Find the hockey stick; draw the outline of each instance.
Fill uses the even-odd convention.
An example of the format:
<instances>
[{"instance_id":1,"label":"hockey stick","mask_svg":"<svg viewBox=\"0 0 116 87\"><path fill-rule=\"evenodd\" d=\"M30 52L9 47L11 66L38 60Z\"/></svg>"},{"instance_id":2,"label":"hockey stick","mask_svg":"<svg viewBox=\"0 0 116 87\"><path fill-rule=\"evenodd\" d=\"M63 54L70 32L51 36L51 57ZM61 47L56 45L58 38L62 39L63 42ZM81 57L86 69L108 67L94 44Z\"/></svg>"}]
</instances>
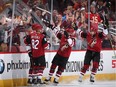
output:
<instances>
[{"instance_id":1,"label":"hockey stick","mask_svg":"<svg viewBox=\"0 0 116 87\"><path fill-rule=\"evenodd\" d=\"M101 27L101 29L105 29L103 28L106 27L106 22L105 24L106 20L108 23L107 28L109 36L110 34L111 39L109 38L108 38L110 41L111 47L113 51L115 57L116 57L115 48L115 46L113 49L113 43L112 42L113 38L109 30L109 21L107 20L106 19L105 15L103 15L104 21L103 22L103 26L105 27ZM99 26L98 25L98 27L99 27Z\"/></svg>"},{"instance_id":2,"label":"hockey stick","mask_svg":"<svg viewBox=\"0 0 116 87\"><path fill-rule=\"evenodd\" d=\"M113 38L111 34L109 33L111 37L111 38L110 40L109 38L111 46L114 53L115 58L116 57L115 46L113 48L113 44L111 39L112 39Z\"/></svg>"},{"instance_id":3,"label":"hockey stick","mask_svg":"<svg viewBox=\"0 0 116 87\"><path fill-rule=\"evenodd\" d=\"M115 57L116 57L115 48L114 46L113 48L112 38L113 40L113 38L109 30L108 29L108 34L109 34L111 38L112 39L108 38L110 42L111 47L113 51ZM99 29L103 30L105 28L98 26Z\"/></svg>"},{"instance_id":4,"label":"hockey stick","mask_svg":"<svg viewBox=\"0 0 116 87\"><path fill-rule=\"evenodd\" d=\"M109 38L111 46L112 49L115 57L116 57L116 55L115 48L116 50L115 45L113 48L113 43L112 42L113 38L109 30L108 31L109 36L110 34L111 39ZM108 27L109 29L109 24Z\"/></svg>"}]
</instances>

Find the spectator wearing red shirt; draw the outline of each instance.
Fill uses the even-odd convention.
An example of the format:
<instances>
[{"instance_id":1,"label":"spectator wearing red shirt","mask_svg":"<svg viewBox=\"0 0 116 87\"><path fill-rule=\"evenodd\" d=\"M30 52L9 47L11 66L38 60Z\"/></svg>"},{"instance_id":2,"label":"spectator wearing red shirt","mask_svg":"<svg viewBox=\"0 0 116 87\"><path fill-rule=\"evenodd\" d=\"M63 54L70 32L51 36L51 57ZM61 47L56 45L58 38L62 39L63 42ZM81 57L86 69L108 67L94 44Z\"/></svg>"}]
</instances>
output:
<instances>
[{"instance_id":1,"label":"spectator wearing red shirt","mask_svg":"<svg viewBox=\"0 0 116 87\"><path fill-rule=\"evenodd\" d=\"M99 14L97 13L96 8L94 5L91 5L90 9L90 13L86 14L85 17L87 20L89 16L87 15L90 15L90 23L94 24L97 28L98 31L98 23L99 25L102 21Z\"/></svg>"}]
</instances>

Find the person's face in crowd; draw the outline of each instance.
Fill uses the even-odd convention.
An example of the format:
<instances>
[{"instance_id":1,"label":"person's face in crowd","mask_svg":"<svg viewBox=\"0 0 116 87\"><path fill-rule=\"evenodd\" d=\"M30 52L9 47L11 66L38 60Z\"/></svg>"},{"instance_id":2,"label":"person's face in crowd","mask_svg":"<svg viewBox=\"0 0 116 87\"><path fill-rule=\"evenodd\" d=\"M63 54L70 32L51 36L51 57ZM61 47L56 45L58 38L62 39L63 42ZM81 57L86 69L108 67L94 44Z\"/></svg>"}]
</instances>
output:
<instances>
[{"instance_id":1,"label":"person's face in crowd","mask_svg":"<svg viewBox=\"0 0 116 87\"><path fill-rule=\"evenodd\" d=\"M62 21L62 15L59 15L57 16L59 21Z\"/></svg>"},{"instance_id":2,"label":"person's face in crowd","mask_svg":"<svg viewBox=\"0 0 116 87\"><path fill-rule=\"evenodd\" d=\"M71 10L73 10L72 6L67 6L67 10L73 11Z\"/></svg>"},{"instance_id":3,"label":"person's face in crowd","mask_svg":"<svg viewBox=\"0 0 116 87\"><path fill-rule=\"evenodd\" d=\"M39 18L42 14L43 13L39 10L36 11L38 17L39 15Z\"/></svg>"},{"instance_id":4,"label":"person's face in crowd","mask_svg":"<svg viewBox=\"0 0 116 87\"><path fill-rule=\"evenodd\" d=\"M91 6L90 9L93 14L94 12L95 14L96 10L95 6Z\"/></svg>"},{"instance_id":5,"label":"person's face in crowd","mask_svg":"<svg viewBox=\"0 0 116 87\"><path fill-rule=\"evenodd\" d=\"M58 14L57 10L54 10L53 12L53 16L59 15Z\"/></svg>"},{"instance_id":6,"label":"person's face in crowd","mask_svg":"<svg viewBox=\"0 0 116 87\"><path fill-rule=\"evenodd\" d=\"M35 0L34 3L34 5L38 5L41 1L39 0Z\"/></svg>"},{"instance_id":7,"label":"person's face in crowd","mask_svg":"<svg viewBox=\"0 0 116 87\"><path fill-rule=\"evenodd\" d=\"M69 22L73 22L73 15L70 11L67 15L67 21Z\"/></svg>"},{"instance_id":8,"label":"person's face in crowd","mask_svg":"<svg viewBox=\"0 0 116 87\"><path fill-rule=\"evenodd\" d=\"M100 1L98 0L98 5L102 6L103 5L103 1Z\"/></svg>"},{"instance_id":9,"label":"person's face in crowd","mask_svg":"<svg viewBox=\"0 0 116 87\"><path fill-rule=\"evenodd\" d=\"M85 7L87 5L87 1L85 0L86 1L81 1L81 6Z\"/></svg>"},{"instance_id":10,"label":"person's face in crowd","mask_svg":"<svg viewBox=\"0 0 116 87\"><path fill-rule=\"evenodd\" d=\"M79 11L76 11L75 16L78 17L79 17L80 14Z\"/></svg>"},{"instance_id":11,"label":"person's face in crowd","mask_svg":"<svg viewBox=\"0 0 116 87\"><path fill-rule=\"evenodd\" d=\"M87 11L83 10L81 12L82 14L86 14L84 13Z\"/></svg>"},{"instance_id":12,"label":"person's face in crowd","mask_svg":"<svg viewBox=\"0 0 116 87\"><path fill-rule=\"evenodd\" d=\"M72 22L73 20L72 16L69 16L67 20L67 21Z\"/></svg>"},{"instance_id":13,"label":"person's face in crowd","mask_svg":"<svg viewBox=\"0 0 116 87\"><path fill-rule=\"evenodd\" d=\"M67 16L71 11L70 10L66 10L65 14L66 13Z\"/></svg>"}]
</instances>

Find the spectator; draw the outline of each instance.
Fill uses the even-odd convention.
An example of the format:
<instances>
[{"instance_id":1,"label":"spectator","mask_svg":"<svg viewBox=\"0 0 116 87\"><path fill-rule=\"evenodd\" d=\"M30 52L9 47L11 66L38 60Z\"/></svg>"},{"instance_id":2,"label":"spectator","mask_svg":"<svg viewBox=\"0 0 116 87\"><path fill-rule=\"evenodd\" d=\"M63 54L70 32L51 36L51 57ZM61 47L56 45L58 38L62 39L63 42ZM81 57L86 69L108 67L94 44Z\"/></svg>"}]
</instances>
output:
<instances>
[{"instance_id":1,"label":"spectator","mask_svg":"<svg viewBox=\"0 0 116 87\"><path fill-rule=\"evenodd\" d=\"M6 43L0 43L0 52L8 52L8 47Z\"/></svg>"},{"instance_id":2,"label":"spectator","mask_svg":"<svg viewBox=\"0 0 116 87\"><path fill-rule=\"evenodd\" d=\"M102 48L104 49L107 48L105 49L109 48L112 48L111 40L110 39L109 40L110 36L109 34L106 38L105 37L102 43Z\"/></svg>"}]
</instances>

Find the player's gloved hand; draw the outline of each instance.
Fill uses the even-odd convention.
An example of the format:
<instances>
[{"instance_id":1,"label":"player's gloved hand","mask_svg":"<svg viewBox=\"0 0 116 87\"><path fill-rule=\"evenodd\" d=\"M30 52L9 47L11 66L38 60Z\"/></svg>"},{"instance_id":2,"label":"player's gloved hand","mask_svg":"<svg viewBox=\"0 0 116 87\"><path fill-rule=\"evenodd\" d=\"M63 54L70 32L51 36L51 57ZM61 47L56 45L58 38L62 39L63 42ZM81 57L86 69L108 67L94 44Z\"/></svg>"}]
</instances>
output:
<instances>
[{"instance_id":1,"label":"player's gloved hand","mask_svg":"<svg viewBox=\"0 0 116 87\"><path fill-rule=\"evenodd\" d=\"M32 52L28 52L29 57L31 58L32 56Z\"/></svg>"},{"instance_id":2,"label":"player's gloved hand","mask_svg":"<svg viewBox=\"0 0 116 87\"><path fill-rule=\"evenodd\" d=\"M27 35L23 38L27 40L26 41L29 45L31 42L31 40L29 35Z\"/></svg>"},{"instance_id":3,"label":"player's gloved hand","mask_svg":"<svg viewBox=\"0 0 116 87\"><path fill-rule=\"evenodd\" d=\"M48 24L48 27L53 30L54 30L55 26L51 25L53 24Z\"/></svg>"},{"instance_id":4,"label":"player's gloved hand","mask_svg":"<svg viewBox=\"0 0 116 87\"><path fill-rule=\"evenodd\" d=\"M104 29L107 29L107 27L104 23Z\"/></svg>"},{"instance_id":5,"label":"player's gloved hand","mask_svg":"<svg viewBox=\"0 0 116 87\"><path fill-rule=\"evenodd\" d=\"M67 39L69 38L69 34L65 31L64 30L64 34Z\"/></svg>"},{"instance_id":6,"label":"player's gloved hand","mask_svg":"<svg viewBox=\"0 0 116 87\"><path fill-rule=\"evenodd\" d=\"M79 28L76 26L76 23L73 23L72 25L75 31L76 30Z\"/></svg>"},{"instance_id":7,"label":"player's gloved hand","mask_svg":"<svg viewBox=\"0 0 116 87\"><path fill-rule=\"evenodd\" d=\"M46 38L48 36L46 32L43 32L43 33L45 36Z\"/></svg>"},{"instance_id":8,"label":"player's gloved hand","mask_svg":"<svg viewBox=\"0 0 116 87\"><path fill-rule=\"evenodd\" d=\"M52 44L48 43L50 49L51 46L51 45Z\"/></svg>"},{"instance_id":9,"label":"player's gloved hand","mask_svg":"<svg viewBox=\"0 0 116 87\"><path fill-rule=\"evenodd\" d=\"M47 41L48 45L46 49L50 49L51 45L50 41Z\"/></svg>"}]
</instances>

